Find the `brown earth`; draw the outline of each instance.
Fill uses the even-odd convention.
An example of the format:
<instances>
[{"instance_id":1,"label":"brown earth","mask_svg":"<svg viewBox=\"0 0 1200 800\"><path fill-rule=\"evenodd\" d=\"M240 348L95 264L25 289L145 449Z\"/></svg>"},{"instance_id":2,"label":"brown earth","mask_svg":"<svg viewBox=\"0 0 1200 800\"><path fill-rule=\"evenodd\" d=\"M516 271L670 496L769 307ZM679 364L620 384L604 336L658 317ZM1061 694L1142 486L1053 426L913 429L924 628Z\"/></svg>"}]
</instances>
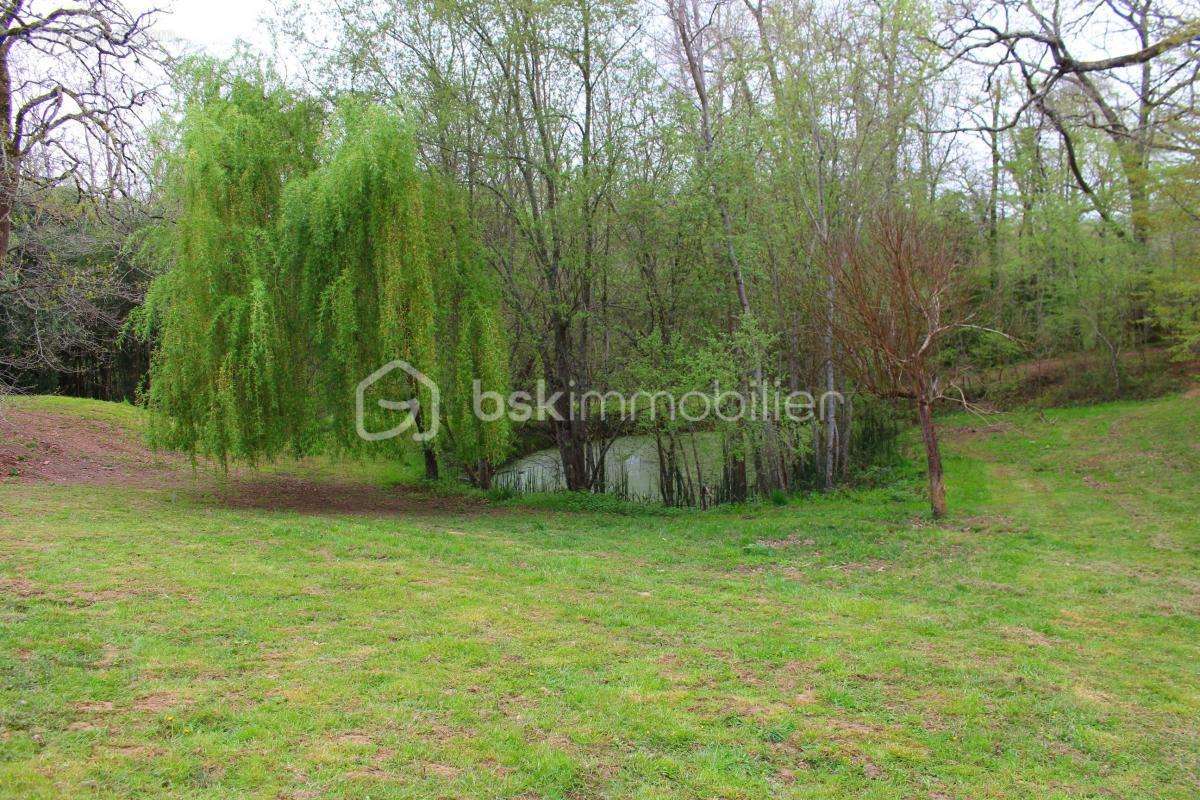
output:
<instances>
[{"instance_id":1,"label":"brown earth","mask_svg":"<svg viewBox=\"0 0 1200 800\"><path fill-rule=\"evenodd\" d=\"M485 502L465 497L439 494L411 487L382 487L364 483L318 481L299 476L281 475L238 477L216 481L205 494L218 505L230 508L288 511L311 514L361 514L370 515L459 513L487 508Z\"/></svg>"},{"instance_id":2,"label":"brown earth","mask_svg":"<svg viewBox=\"0 0 1200 800\"><path fill-rule=\"evenodd\" d=\"M130 430L109 423L62 414L9 407L0 412L0 478L40 482L109 484L145 487L175 483L187 475L187 460L177 454L151 452Z\"/></svg>"},{"instance_id":3,"label":"brown earth","mask_svg":"<svg viewBox=\"0 0 1200 800\"><path fill-rule=\"evenodd\" d=\"M459 513L486 509L487 505L481 500L424 490L417 487L384 487L360 482L321 480L290 474L267 474L248 469L232 470L228 475L208 466L195 466L182 454L150 450L133 430L109 423L66 414L9 407L0 411L0 482L106 485L149 489L172 488L203 504L229 508L286 511L313 514L360 514L371 515Z\"/></svg>"}]
</instances>

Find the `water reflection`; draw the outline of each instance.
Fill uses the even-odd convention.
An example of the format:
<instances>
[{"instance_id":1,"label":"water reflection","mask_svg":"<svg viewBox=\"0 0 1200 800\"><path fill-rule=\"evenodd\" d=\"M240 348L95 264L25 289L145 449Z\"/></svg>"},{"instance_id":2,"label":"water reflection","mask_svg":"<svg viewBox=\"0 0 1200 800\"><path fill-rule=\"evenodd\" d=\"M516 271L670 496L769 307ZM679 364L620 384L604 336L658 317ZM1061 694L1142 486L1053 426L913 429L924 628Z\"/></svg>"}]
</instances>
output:
<instances>
[{"instance_id":1,"label":"water reflection","mask_svg":"<svg viewBox=\"0 0 1200 800\"><path fill-rule=\"evenodd\" d=\"M631 500L646 501L661 501L659 452L654 436L620 436L610 446L605 457L605 491ZM539 451L506 465L496 473L494 484L520 493L556 491L566 489L562 463L558 450L552 448ZM711 432L682 436L676 457L678 467L698 483L714 486L720 481L722 460L719 437Z\"/></svg>"}]
</instances>

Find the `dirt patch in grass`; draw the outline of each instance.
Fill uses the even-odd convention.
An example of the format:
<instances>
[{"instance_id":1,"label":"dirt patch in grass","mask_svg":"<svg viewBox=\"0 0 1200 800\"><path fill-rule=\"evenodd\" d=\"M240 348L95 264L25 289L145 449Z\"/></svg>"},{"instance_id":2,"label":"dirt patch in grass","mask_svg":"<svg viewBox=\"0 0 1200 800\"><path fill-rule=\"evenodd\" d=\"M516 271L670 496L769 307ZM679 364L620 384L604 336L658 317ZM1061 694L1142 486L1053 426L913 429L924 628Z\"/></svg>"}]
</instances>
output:
<instances>
[{"instance_id":1,"label":"dirt patch in grass","mask_svg":"<svg viewBox=\"0 0 1200 800\"><path fill-rule=\"evenodd\" d=\"M107 669L113 667L120 661L121 655L120 649L110 643L106 643L102 646L100 654L93 666L98 669Z\"/></svg>"},{"instance_id":2,"label":"dirt patch in grass","mask_svg":"<svg viewBox=\"0 0 1200 800\"><path fill-rule=\"evenodd\" d=\"M150 487L177 480L181 476L187 460L176 454L154 452L147 448L132 431L106 422L64 414L6 407L0 414L0 477L31 482L110 484Z\"/></svg>"},{"instance_id":3,"label":"dirt patch in grass","mask_svg":"<svg viewBox=\"0 0 1200 800\"><path fill-rule=\"evenodd\" d=\"M461 774L462 770L454 766L433 762L428 762L421 765L421 772L428 774L433 775L444 780L454 780Z\"/></svg>"},{"instance_id":4,"label":"dirt patch in grass","mask_svg":"<svg viewBox=\"0 0 1200 800\"><path fill-rule=\"evenodd\" d=\"M229 476L194 469L184 454L150 450L133 429L74 415L18 408L4 408L0 410L0 481L121 486L141 489L168 488L183 490L199 503L230 508L296 512L301 514L432 515L463 513L488 508L483 500L452 495L443 495L409 487L386 488L365 483L319 480L288 474L265 475L249 471Z\"/></svg>"},{"instance_id":5,"label":"dirt patch in grass","mask_svg":"<svg viewBox=\"0 0 1200 800\"><path fill-rule=\"evenodd\" d=\"M885 560L876 558L863 561L851 562L835 565L835 568L847 574L859 572L883 572L893 566L893 563Z\"/></svg>"},{"instance_id":6,"label":"dirt patch in grass","mask_svg":"<svg viewBox=\"0 0 1200 800\"><path fill-rule=\"evenodd\" d=\"M370 735L359 732L351 731L337 734L334 738L334 741L339 744L348 745L358 747L368 746L372 744L374 740Z\"/></svg>"},{"instance_id":7,"label":"dirt patch in grass","mask_svg":"<svg viewBox=\"0 0 1200 800\"><path fill-rule=\"evenodd\" d=\"M108 746L107 751L117 757L142 762L149 762L166 752L161 748L153 745L137 744L113 743Z\"/></svg>"},{"instance_id":8,"label":"dirt patch in grass","mask_svg":"<svg viewBox=\"0 0 1200 800\"><path fill-rule=\"evenodd\" d=\"M168 691L150 693L138 699L133 705L134 711L153 713L159 713L173 708L179 705L181 701L176 693Z\"/></svg>"},{"instance_id":9,"label":"dirt patch in grass","mask_svg":"<svg viewBox=\"0 0 1200 800\"><path fill-rule=\"evenodd\" d=\"M33 582L22 576L18 575L9 577L0 576L0 594L5 594L23 598L27 598L41 596L42 592Z\"/></svg>"},{"instance_id":10,"label":"dirt patch in grass","mask_svg":"<svg viewBox=\"0 0 1200 800\"><path fill-rule=\"evenodd\" d=\"M799 566L784 564L758 565L748 565L742 564L729 571L722 572L721 575L727 579L739 581L750 575L761 576L777 576L792 580L803 581L811 578L811 572ZM821 556L818 551L814 556ZM804 567L811 567L805 563Z\"/></svg>"},{"instance_id":11,"label":"dirt patch in grass","mask_svg":"<svg viewBox=\"0 0 1200 800\"><path fill-rule=\"evenodd\" d=\"M1058 644L1053 638L1027 627L1011 625L1001 628L1001 632L1010 641L1028 646L1052 648Z\"/></svg>"},{"instance_id":12,"label":"dirt patch in grass","mask_svg":"<svg viewBox=\"0 0 1200 800\"><path fill-rule=\"evenodd\" d=\"M114 703L110 701L82 701L75 703L74 707L77 712L88 714L107 713L114 710Z\"/></svg>"},{"instance_id":13,"label":"dirt patch in grass","mask_svg":"<svg viewBox=\"0 0 1200 800\"><path fill-rule=\"evenodd\" d=\"M485 501L464 497L437 494L407 487L381 487L363 483L315 481L297 476L278 475L265 477L231 478L197 494L198 498L207 503L229 508L295 512L307 514L354 514L377 515L417 514L451 514L486 509Z\"/></svg>"},{"instance_id":14,"label":"dirt patch in grass","mask_svg":"<svg viewBox=\"0 0 1200 800\"><path fill-rule=\"evenodd\" d=\"M763 539L756 542L758 546L770 549L783 549L791 547L811 547L816 545L815 539L794 533L785 538L773 539Z\"/></svg>"},{"instance_id":15,"label":"dirt patch in grass","mask_svg":"<svg viewBox=\"0 0 1200 800\"><path fill-rule=\"evenodd\" d=\"M89 721L84 720L80 720L69 723L65 729L69 732L106 732L110 729L106 726Z\"/></svg>"},{"instance_id":16,"label":"dirt patch in grass","mask_svg":"<svg viewBox=\"0 0 1200 800\"><path fill-rule=\"evenodd\" d=\"M1112 489L1113 485L1105 481L1099 480L1090 475L1084 475L1082 478L1082 482L1090 488L1104 491L1108 491Z\"/></svg>"},{"instance_id":17,"label":"dirt patch in grass","mask_svg":"<svg viewBox=\"0 0 1200 800\"><path fill-rule=\"evenodd\" d=\"M70 602L83 606L100 603L125 601L144 596L164 593L141 587L134 587L112 588L93 590L81 584L71 584L65 587L70 594Z\"/></svg>"}]
</instances>

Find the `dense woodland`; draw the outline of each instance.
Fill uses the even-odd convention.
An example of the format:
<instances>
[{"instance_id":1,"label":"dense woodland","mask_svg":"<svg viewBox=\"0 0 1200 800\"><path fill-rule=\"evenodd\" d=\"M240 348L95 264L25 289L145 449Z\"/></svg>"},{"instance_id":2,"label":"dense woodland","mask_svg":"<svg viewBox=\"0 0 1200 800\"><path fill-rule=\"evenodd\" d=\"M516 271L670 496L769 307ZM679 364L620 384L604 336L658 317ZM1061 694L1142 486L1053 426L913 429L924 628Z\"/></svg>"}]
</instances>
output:
<instances>
[{"instance_id":1,"label":"dense woodland","mask_svg":"<svg viewBox=\"0 0 1200 800\"><path fill-rule=\"evenodd\" d=\"M569 489L602 487L606 445L622 433L651 435L658 449L664 503L701 503L690 425L651 416L483 423L470 412L472 380L494 390L660 390L683 392L768 384L846 396L803 425L772 418L706 425L721 443L720 499L838 486L889 456L909 419L921 422L935 514L944 511L933 414L940 405L975 405L979 377L1033 360L1079 355L1100 396L1117 397L1139 390L1127 353L1185 360L1200 357L1200 120L1196 113L1200 7L1190 0L808 2L804 0L593 0L298 3L273 16L277 53L245 51L226 61L180 52L154 38L154 15L135 16L113 0L85 0L74 7L23 0L7 4L0 42L0 244L0 375L6 386L139 399L155 411L158 442L224 462L337 449L365 455L420 453L427 475L489 486L494 469L512 456L550 443L558 449ZM370 446L354 435L354 384L389 358L403 358L439 380L446 435L418 446L406 439Z\"/></svg>"}]
</instances>

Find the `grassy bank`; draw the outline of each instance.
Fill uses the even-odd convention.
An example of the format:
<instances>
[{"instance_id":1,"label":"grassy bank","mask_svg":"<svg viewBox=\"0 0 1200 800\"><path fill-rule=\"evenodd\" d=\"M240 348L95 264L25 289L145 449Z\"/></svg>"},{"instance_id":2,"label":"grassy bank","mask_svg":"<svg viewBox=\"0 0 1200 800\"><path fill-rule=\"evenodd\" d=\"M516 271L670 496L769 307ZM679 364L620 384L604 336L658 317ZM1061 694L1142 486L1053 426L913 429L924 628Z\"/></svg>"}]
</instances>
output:
<instances>
[{"instance_id":1,"label":"grassy bank","mask_svg":"<svg viewBox=\"0 0 1200 800\"><path fill-rule=\"evenodd\" d=\"M1200 779L1200 398L1176 396L1161 400L1032 413L983 422L963 416L947 420L952 518L938 527L927 521L917 473L886 487L755 508L643 516L476 506L387 515L238 509L188 487L6 481L0 485L0 797L379 798L423 797L664 798L939 798L1196 797ZM136 414L88 403L60 414L113 414L112 425L136 425Z\"/></svg>"}]
</instances>

